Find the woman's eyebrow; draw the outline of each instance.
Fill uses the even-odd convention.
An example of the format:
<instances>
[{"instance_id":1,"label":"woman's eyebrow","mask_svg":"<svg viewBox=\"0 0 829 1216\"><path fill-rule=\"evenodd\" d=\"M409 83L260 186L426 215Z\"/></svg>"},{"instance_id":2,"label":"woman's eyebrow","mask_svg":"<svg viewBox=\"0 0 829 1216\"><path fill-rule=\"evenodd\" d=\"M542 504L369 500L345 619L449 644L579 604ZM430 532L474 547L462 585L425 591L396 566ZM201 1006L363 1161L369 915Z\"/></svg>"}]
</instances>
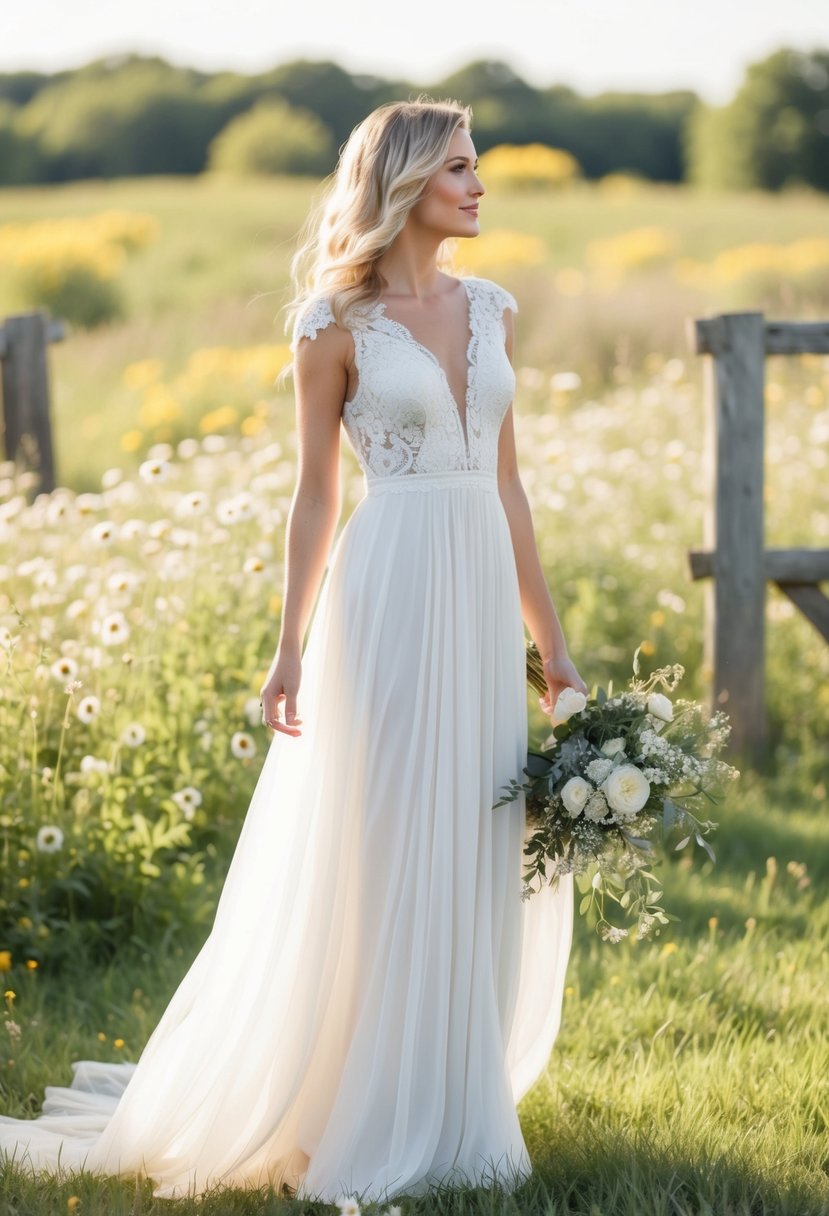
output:
<instances>
[{"instance_id":1,"label":"woman's eyebrow","mask_svg":"<svg viewBox=\"0 0 829 1216\"><path fill-rule=\"evenodd\" d=\"M464 162L468 164L469 158L462 156L456 156L448 159L445 163L450 163L455 160L459 160ZM475 159L475 164L477 164L479 159L477 156Z\"/></svg>"}]
</instances>

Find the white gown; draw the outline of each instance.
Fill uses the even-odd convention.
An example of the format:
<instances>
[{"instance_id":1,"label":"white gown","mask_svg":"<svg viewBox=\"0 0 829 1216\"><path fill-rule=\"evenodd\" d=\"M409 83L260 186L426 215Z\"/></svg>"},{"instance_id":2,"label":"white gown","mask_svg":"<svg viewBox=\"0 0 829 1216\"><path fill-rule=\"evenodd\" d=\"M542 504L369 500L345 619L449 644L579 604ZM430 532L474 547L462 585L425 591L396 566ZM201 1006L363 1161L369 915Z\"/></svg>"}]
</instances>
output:
<instances>
[{"instance_id":1,"label":"white gown","mask_svg":"<svg viewBox=\"0 0 829 1216\"><path fill-rule=\"evenodd\" d=\"M364 471L366 491L333 545L304 650L298 709L304 721L301 736L274 733L244 822L210 934L135 1063L76 1062L71 1086L47 1086L42 1116L32 1120L0 1119L0 1152L30 1169L59 1173L61 1168L150 1177L158 1197L180 1198L214 1186L288 1185L300 1199L385 1201L443 1184L515 1187L532 1172L515 1105L547 1065L559 1024L572 929L572 880L521 900L525 811L523 797L493 811L491 806L526 763L527 707L524 635L512 541L497 486L497 437L516 382L504 345L503 309L518 309L512 295L491 280L469 276L466 428L438 359L377 302L352 323L360 388L344 408L343 423ZM325 300L308 305L295 330L294 343L334 320Z\"/></svg>"}]
</instances>

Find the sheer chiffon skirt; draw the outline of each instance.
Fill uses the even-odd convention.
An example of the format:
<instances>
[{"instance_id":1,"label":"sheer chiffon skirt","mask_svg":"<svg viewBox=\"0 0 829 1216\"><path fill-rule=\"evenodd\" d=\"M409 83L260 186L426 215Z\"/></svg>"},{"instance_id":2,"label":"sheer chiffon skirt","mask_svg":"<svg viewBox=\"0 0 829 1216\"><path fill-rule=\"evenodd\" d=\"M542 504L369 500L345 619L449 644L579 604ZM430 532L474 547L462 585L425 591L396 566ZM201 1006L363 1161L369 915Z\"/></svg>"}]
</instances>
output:
<instances>
[{"instance_id":1,"label":"sheer chiffon skirt","mask_svg":"<svg viewBox=\"0 0 829 1216\"><path fill-rule=\"evenodd\" d=\"M306 641L298 704L303 734L274 733L234 852L210 935L170 1001L136 1064L77 1061L71 1086L48 1086L42 1116L34 1120L0 1119L0 1151L30 1168L150 1176L156 1197L191 1196L217 1186L289 1186L300 1197L333 1201L350 1194L365 1202L421 1193L436 1184L516 1186L532 1172L515 1105L545 1068L558 1030L572 928L572 880L521 901L525 815L523 797L493 811L492 805L526 763L527 701L523 629L513 549L494 474L467 471L372 479L334 546Z\"/></svg>"}]
</instances>

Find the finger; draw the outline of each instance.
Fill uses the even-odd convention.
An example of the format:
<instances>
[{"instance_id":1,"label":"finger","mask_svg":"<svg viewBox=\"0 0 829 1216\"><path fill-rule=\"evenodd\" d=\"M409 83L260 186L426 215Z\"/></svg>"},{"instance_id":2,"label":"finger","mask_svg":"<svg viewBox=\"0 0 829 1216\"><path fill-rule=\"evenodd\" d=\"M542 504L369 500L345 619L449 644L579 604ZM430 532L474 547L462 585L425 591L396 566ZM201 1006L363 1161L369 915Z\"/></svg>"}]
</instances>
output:
<instances>
[{"instance_id":1,"label":"finger","mask_svg":"<svg viewBox=\"0 0 829 1216\"><path fill-rule=\"evenodd\" d=\"M300 735L302 733L298 726L294 724L284 724L278 720L275 719L274 721L267 723L276 731L294 736Z\"/></svg>"}]
</instances>

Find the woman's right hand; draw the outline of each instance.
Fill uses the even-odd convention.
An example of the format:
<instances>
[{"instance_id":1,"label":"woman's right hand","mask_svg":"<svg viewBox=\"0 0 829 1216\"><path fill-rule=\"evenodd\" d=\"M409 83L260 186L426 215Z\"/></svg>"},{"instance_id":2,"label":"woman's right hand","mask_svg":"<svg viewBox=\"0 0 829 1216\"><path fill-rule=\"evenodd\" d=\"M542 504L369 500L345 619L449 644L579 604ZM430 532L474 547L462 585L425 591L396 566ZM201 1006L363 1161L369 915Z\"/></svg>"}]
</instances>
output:
<instances>
[{"instance_id":1,"label":"woman's right hand","mask_svg":"<svg viewBox=\"0 0 829 1216\"><path fill-rule=\"evenodd\" d=\"M276 730L296 737L302 733L299 727L303 720L297 712L297 696L301 680L301 659L299 655L284 654L278 650L265 682L260 691L263 714L263 722ZM284 708L284 723L280 717L280 713Z\"/></svg>"}]
</instances>

